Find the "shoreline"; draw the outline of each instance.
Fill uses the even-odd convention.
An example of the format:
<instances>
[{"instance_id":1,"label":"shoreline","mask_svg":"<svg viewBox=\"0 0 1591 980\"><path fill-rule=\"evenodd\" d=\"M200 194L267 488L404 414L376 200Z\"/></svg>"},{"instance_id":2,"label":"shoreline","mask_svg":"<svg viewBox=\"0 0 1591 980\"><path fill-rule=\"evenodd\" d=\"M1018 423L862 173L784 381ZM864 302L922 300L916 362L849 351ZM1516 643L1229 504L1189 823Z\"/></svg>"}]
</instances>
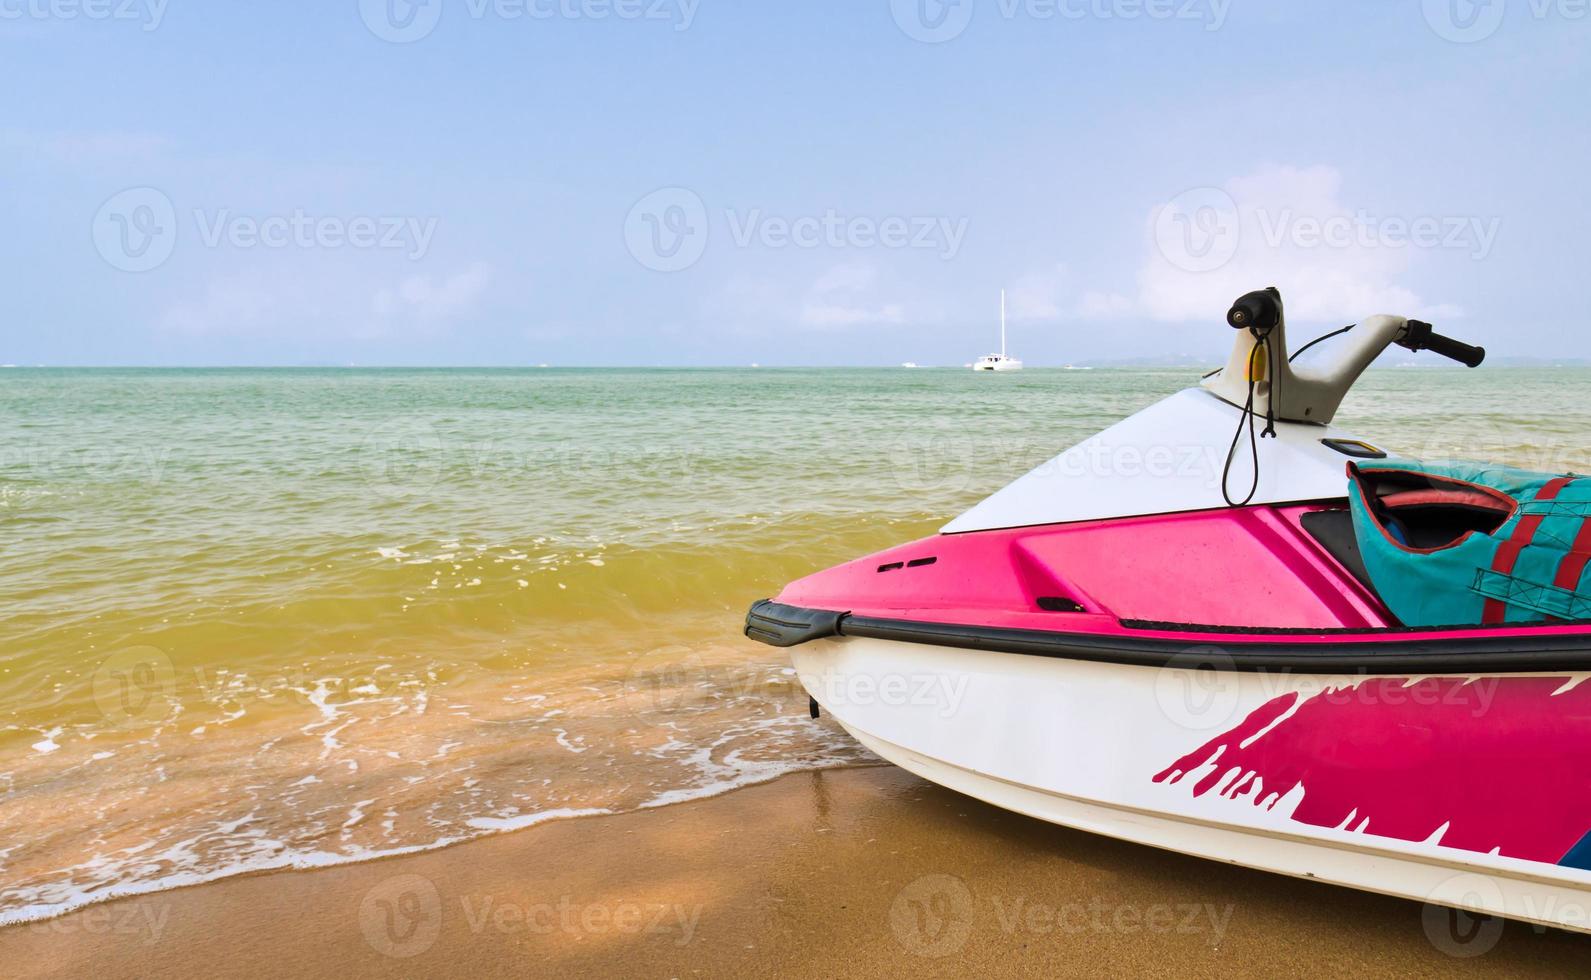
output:
<instances>
[{"instance_id":1,"label":"shoreline","mask_svg":"<svg viewBox=\"0 0 1591 980\"><path fill-rule=\"evenodd\" d=\"M225 883L236 879L323 870L406 858L454 848L510 834L521 833L551 823L638 813L708 800L807 773L888 767L888 763L872 762L808 768L793 768L769 777L731 785L703 787L698 794L661 802L649 801L629 810L585 809L576 808L544 811L513 818L475 818L468 823L477 833L369 853L349 855L326 852L296 853L279 863L252 867L222 868L206 872L182 872L154 882L132 884L81 900L57 903L47 906L24 906L10 912L0 912L0 938L6 930L47 923L113 903L157 898L165 894Z\"/></svg>"},{"instance_id":2,"label":"shoreline","mask_svg":"<svg viewBox=\"0 0 1591 980\"><path fill-rule=\"evenodd\" d=\"M1507 923L1482 928L1468 944L1455 941L1416 903L1211 862L1060 828L989 807L886 765L798 772L719 795L649 810L553 821L427 851L314 869L260 872L87 906L59 917L0 928L0 952L14 977L245 976L264 972L339 976L762 975L895 977L903 969L930 975L1085 975L1099 972L1296 975L1331 970L1368 970L1423 976L1502 970L1515 975L1563 975L1584 964L1589 937Z\"/></svg>"}]
</instances>

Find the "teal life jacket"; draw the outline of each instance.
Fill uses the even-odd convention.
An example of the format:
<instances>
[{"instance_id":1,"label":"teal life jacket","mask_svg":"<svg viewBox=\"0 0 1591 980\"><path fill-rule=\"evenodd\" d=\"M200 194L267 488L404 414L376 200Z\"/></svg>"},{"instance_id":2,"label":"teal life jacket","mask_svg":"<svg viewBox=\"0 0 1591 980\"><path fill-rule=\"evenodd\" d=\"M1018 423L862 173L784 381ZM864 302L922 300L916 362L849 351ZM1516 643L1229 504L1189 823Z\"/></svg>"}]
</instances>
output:
<instances>
[{"instance_id":1,"label":"teal life jacket","mask_svg":"<svg viewBox=\"0 0 1591 980\"><path fill-rule=\"evenodd\" d=\"M1502 466L1463 462L1428 464L1412 460L1384 459L1349 465L1349 499L1356 537L1370 581L1390 611L1406 626L1451 626L1591 619L1591 477L1537 473Z\"/></svg>"}]
</instances>

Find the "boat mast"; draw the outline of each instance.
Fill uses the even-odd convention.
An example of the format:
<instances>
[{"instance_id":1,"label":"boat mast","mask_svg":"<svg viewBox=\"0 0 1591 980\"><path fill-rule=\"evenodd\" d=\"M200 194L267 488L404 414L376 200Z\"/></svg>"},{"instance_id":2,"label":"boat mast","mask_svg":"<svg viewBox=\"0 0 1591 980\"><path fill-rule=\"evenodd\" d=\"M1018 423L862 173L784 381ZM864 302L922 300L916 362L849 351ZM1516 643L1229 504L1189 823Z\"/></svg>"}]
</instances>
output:
<instances>
[{"instance_id":1,"label":"boat mast","mask_svg":"<svg viewBox=\"0 0 1591 980\"><path fill-rule=\"evenodd\" d=\"M1003 288L1001 291L1001 358L1003 361L1006 357L1006 293Z\"/></svg>"}]
</instances>

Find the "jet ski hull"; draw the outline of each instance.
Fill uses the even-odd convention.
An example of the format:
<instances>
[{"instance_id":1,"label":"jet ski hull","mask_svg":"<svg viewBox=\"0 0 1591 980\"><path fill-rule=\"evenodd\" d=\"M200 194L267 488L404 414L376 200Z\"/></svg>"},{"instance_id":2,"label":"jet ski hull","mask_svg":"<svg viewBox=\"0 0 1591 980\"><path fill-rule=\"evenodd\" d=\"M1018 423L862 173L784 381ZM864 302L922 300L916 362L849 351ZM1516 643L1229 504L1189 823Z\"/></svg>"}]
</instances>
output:
<instances>
[{"instance_id":1,"label":"jet ski hull","mask_svg":"<svg viewBox=\"0 0 1591 980\"><path fill-rule=\"evenodd\" d=\"M1587 670L1434 674L1237 669L1221 648L1190 646L1183 657L1155 666L834 634L797 645L791 654L802 683L822 708L872 751L912 773L998 806L1062 825L1216 860L1417 900L1591 932L1591 687Z\"/></svg>"},{"instance_id":2,"label":"jet ski hull","mask_svg":"<svg viewBox=\"0 0 1591 980\"><path fill-rule=\"evenodd\" d=\"M1591 623L1412 628L1398 627L1329 532L1347 516L1340 501L1236 508L935 536L816 573L750 610L747 635L789 649L802 683L821 708L881 757L950 788L1041 819L1177 851L1429 902L1591 932L1591 683Z\"/></svg>"}]
</instances>

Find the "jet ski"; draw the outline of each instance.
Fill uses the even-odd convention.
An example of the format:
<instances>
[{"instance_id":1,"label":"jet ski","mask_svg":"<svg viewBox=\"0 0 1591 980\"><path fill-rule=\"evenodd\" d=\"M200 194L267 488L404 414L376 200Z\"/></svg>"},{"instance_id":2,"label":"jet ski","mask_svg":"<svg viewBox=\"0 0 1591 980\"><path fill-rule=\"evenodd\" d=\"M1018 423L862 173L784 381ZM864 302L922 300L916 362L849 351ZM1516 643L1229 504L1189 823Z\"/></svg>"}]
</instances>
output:
<instances>
[{"instance_id":1,"label":"jet ski","mask_svg":"<svg viewBox=\"0 0 1591 980\"><path fill-rule=\"evenodd\" d=\"M1478 368L1486 353L1403 316L1377 315L1339 332L1306 363L1289 353L1282 296L1273 287L1240 297L1226 315L1237 339L1225 368L1058 455L948 523L939 534L804 577L749 610L746 635L790 652L815 714L826 712L873 753L935 783L1033 818L1174 851L1490 915L1591 932L1591 549L1591 478L1406 459L1332 424L1343 398L1365 369L1391 345L1434 352Z\"/></svg>"}]
</instances>

